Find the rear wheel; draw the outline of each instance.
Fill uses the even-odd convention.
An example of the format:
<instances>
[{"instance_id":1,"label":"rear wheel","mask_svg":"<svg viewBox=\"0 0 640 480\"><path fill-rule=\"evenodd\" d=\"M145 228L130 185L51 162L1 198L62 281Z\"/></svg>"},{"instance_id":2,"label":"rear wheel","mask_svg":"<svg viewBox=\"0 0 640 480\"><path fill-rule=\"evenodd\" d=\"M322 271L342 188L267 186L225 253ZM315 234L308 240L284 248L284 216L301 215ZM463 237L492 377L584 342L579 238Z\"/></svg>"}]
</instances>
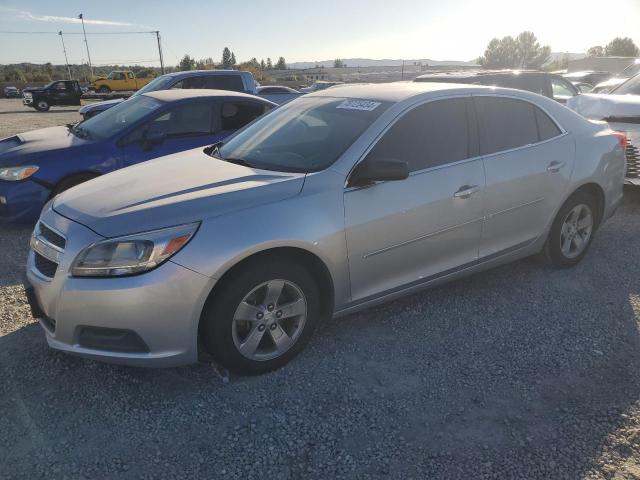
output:
<instances>
[{"instance_id":1,"label":"rear wheel","mask_svg":"<svg viewBox=\"0 0 640 480\"><path fill-rule=\"evenodd\" d=\"M98 90L99 93L102 93L107 94L111 92L111 89L107 86L101 86Z\"/></svg>"},{"instance_id":2,"label":"rear wheel","mask_svg":"<svg viewBox=\"0 0 640 480\"><path fill-rule=\"evenodd\" d=\"M578 192L567 200L556 216L543 251L548 262L557 267L570 267L579 263L586 254L591 243L597 227L597 207L593 197L584 192Z\"/></svg>"},{"instance_id":3,"label":"rear wheel","mask_svg":"<svg viewBox=\"0 0 640 480\"><path fill-rule=\"evenodd\" d=\"M99 175L88 173L83 173L66 178L59 182L52 191L51 198L75 186L97 177Z\"/></svg>"},{"instance_id":4,"label":"rear wheel","mask_svg":"<svg viewBox=\"0 0 640 480\"><path fill-rule=\"evenodd\" d=\"M213 293L206 306L202 318L202 339L209 353L224 366L233 371L256 374L271 371L284 365L300 351L310 339L321 316L319 289L316 282L306 269L297 264L281 259L270 259L242 267L231 275L223 285Z\"/></svg>"},{"instance_id":5,"label":"rear wheel","mask_svg":"<svg viewBox=\"0 0 640 480\"><path fill-rule=\"evenodd\" d=\"M49 103L45 100L38 100L35 105L36 110L43 112L48 111L50 107Z\"/></svg>"}]
</instances>

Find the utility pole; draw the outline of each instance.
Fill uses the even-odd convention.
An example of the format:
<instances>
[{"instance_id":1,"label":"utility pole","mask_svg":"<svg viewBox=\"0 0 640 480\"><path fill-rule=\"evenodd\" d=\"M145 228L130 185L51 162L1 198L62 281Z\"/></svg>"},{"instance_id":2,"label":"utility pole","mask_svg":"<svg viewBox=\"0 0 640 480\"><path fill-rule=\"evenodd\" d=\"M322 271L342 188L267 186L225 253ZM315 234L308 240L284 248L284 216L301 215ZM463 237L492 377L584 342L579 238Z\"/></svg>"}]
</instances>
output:
<instances>
[{"instance_id":1,"label":"utility pole","mask_svg":"<svg viewBox=\"0 0 640 480\"><path fill-rule=\"evenodd\" d=\"M404 70L405 62L403 58L402 62L401 79L402 80L404 80Z\"/></svg>"},{"instance_id":2,"label":"utility pole","mask_svg":"<svg viewBox=\"0 0 640 480\"><path fill-rule=\"evenodd\" d=\"M164 68L163 55L161 45L161 40L160 35L158 30L155 31L155 32L157 40L159 55L161 69L161 73L164 74L165 72Z\"/></svg>"},{"instance_id":3,"label":"utility pole","mask_svg":"<svg viewBox=\"0 0 640 480\"><path fill-rule=\"evenodd\" d=\"M83 18L83 14L82 13L78 15L78 17L81 21L83 29L85 43L88 57L88 61L90 69L91 77L88 81L93 81L93 71L90 56L88 44L87 40L85 27Z\"/></svg>"},{"instance_id":4,"label":"utility pole","mask_svg":"<svg viewBox=\"0 0 640 480\"><path fill-rule=\"evenodd\" d=\"M65 63L67 68L69 79L70 80L72 80L72 76L69 64L66 50L62 31L59 31L58 33L61 39L64 54L65 58Z\"/></svg>"}]
</instances>

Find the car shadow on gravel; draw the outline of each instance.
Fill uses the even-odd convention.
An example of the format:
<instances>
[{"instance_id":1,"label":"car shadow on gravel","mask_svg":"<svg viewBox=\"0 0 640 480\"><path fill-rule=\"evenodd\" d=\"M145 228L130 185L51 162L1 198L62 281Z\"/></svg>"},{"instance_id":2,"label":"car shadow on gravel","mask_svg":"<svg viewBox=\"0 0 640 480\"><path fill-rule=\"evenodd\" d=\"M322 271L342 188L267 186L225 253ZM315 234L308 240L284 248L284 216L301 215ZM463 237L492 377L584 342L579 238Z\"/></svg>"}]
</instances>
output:
<instances>
[{"instance_id":1,"label":"car shadow on gravel","mask_svg":"<svg viewBox=\"0 0 640 480\"><path fill-rule=\"evenodd\" d=\"M48 351L40 326L31 323L0 337L0 453L8 476L33 476L45 473L78 477L100 475L254 478L566 478L611 478L616 471L625 478L623 463L638 458L638 402L640 395L640 338L637 325L640 312L640 278L637 274L640 196L631 191L617 215L601 229L586 259L574 269L554 270L528 259L324 324L306 350L284 369L258 377L231 377L227 383L207 364L158 371L112 366ZM26 303L15 310L26 315Z\"/></svg>"}]
</instances>

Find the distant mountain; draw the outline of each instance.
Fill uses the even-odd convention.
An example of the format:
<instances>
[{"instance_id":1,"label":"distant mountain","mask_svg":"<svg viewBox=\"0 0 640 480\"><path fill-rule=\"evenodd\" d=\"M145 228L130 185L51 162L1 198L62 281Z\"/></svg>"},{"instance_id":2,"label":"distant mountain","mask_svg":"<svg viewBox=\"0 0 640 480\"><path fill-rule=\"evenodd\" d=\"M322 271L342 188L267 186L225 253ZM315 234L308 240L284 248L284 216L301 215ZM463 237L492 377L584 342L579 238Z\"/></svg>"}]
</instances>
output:
<instances>
[{"instance_id":1,"label":"distant mountain","mask_svg":"<svg viewBox=\"0 0 640 480\"><path fill-rule=\"evenodd\" d=\"M341 60L345 63L347 67L360 67L383 66L397 66L402 65L403 59L380 59L358 58L345 58ZM441 60L441 61L429 59L404 59L405 65L410 65L421 62L424 65L471 65L475 63L473 62L454 60ZM288 67L292 69L300 69L313 68L317 66L328 67L333 67L335 60L322 60L324 61L300 62L296 62L288 63Z\"/></svg>"}]
</instances>

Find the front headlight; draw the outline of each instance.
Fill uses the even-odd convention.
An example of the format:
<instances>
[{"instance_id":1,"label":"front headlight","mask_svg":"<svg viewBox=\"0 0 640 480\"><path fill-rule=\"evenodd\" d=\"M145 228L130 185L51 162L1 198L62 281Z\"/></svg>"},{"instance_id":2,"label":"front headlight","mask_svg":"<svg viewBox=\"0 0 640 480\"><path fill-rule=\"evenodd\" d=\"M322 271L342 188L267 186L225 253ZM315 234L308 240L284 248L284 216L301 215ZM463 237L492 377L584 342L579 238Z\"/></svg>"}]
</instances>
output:
<instances>
[{"instance_id":1,"label":"front headlight","mask_svg":"<svg viewBox=\"0 0 640 480\"><path fill-rule=\"evenodd\" d=\"M30 165L31 166L11 167L0 167L0 180L13 181L17 181L25 179L33 175L39 168L38 166Z\"/></svg>"},{"instance_id":2,"label":"front headlight","mask_svg":"<svg viewBox=\"0 0 640 480\"><path fill-rule=\"evenodd\" d=\"M72 264L71 270L72 276L95 277L107 277L133 275L148 271L158 266L167 260L185 246L198 229L199 223L195 223L148 232L99 241L91 245L80 252Z\"/></svg>"}]
</instances>

